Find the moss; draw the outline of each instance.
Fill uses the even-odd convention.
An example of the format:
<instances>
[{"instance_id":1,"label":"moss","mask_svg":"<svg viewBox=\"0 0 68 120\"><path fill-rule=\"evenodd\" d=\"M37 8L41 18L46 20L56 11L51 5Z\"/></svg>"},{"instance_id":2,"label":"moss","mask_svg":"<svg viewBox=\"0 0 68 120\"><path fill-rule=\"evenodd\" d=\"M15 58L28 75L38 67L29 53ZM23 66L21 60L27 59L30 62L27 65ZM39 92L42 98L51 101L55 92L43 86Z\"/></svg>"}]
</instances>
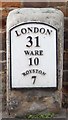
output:
<instances>
[{"instance_id":1,"label":"moss","mask_svg":"<svg viewBox=\"0 0 68 120\"><path fill-rule=\"evenodd\" d=\"M54 117L54 113L48 113L46 114L36 114L34 115L30 114L32 115L27 115L26 118L29 119L42 119L49 118L53 118Z\"/></svg>"}]
</instances>

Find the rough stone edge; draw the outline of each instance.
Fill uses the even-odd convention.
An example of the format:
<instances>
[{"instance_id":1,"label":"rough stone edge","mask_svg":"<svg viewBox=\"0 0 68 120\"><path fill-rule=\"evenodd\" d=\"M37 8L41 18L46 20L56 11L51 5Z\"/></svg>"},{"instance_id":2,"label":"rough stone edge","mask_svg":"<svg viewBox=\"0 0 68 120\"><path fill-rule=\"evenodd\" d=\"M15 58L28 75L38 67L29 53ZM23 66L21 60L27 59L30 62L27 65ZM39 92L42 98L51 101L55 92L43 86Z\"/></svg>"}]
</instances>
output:
<instances>
[{"instance_id":1,"label":"rough stone edge","mask_svg":"<svg viewBox=\"0 0 68 120\"><path fill-rule=\"evenodd\" d=\"M10 22L10 21L14 17L14 13L16 16L17 17L18 14L20 16L20 15L24 15L24 12L27 13L32 16L31 13L34 13L35 14L35 13L39 13L40 12L41 14L45 12L47 15L51 13L55 13L56 15L55 17L57 17L58 16L61 20L64 16L63 12L60 10L59 9L54 9L54 8L18 8L18 9L16 9L9 12L8 16L7 16L7 23L9 23L10 22L10 24L9 27L7 28L8 30L13 27L12 21ZM19 22L24 23L24 22L22 22L23 18ZM18 23L16 23L16 26ZM31 9L33 10L31 11ZM26 17L27 15L25 15ZM14 26L15 26L15 23ZM46 10L44 11L44 10ZM31 12L29 13L29 12ZM60 13L58 14L58 13ZM8 24L7 25L8 26ZM58 15L59 15L59 16ZM18 19L18 18L17 18ZM26 22L26 21L25 21Z\"/></svg>"},{"instance_id":2,"label":"rough stone edge","mask_svg":"<svg viewBox=\"0 0 68 120\"><path fill-rule=\"evenodd\" d=\"M8 19L10 20L11 16L14 13L14 11L16 12L16 10L14 10L9 13L9 17L7 18ZM64 74L62 73L63 72L63 66L62 69L60 67L61 71L60 71L60 79L62 79L62 74ZM60 10L58 10L58 13L60 11L60 15L62 13L62 15L60 17L61 20L63 18L63 13ZM61 52L63 51L63 47L62 47L62 49L60 49L60 54L61 54ZM63 46L63 38L62 38L62 43L61 43L61 46ZM63 59L62 62L60 63L59 67L61 66L61 64L63 64ZM11 27L7 28L7 32ZM34 8L30 8L30 9L34 9ZM17 12L19 9L17 9ZM62 89L62 86L61 86L61 89ZM61 95L61 98L62 98L62 95ZM26 8L24 8L26 10ZM56 9L54 9L55 11ZM63 29L63 26L62 26ZM8 97L7 100L8 100ZM9 40L7 39L7 40ZM9 57L10 58L10 56ZM10 89L10 88L8 87ZM29 8L28 8L29 9ZM37 8L38 9L38 8ZM42 8L43 9L43 8ZM44 8L45 9L45 8ZM49 8L50 9L50 8ZM61 17L62 16L62 17ZM63 23L63 22L62 22ZM8 38L8 37L7 37ZM62 56L62 55L61 55ZM60 57L61 58L61 57ZM8 86L9 86L9 85Z\"/></svg>"}]
</instances>

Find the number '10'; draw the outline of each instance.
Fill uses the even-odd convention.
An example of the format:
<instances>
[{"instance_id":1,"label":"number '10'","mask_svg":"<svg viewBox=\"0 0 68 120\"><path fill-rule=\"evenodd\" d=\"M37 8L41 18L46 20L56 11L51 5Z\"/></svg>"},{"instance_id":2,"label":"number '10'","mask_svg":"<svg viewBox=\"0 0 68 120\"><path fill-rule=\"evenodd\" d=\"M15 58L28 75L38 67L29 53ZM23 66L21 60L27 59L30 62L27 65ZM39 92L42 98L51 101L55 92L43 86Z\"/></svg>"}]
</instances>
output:
<instances>
[{"instance_id":1,"label":"number '10'","mask_svg":"<svg viewBox=\"0 0 68 120\"><path fill-rule=\"evenodd\" d=\"M37 58L32 59L34 58L29 58L29 66L33 65L33 64L37 66L39 63L39 58L35 57Z\"/></svg>"}]
</instances>

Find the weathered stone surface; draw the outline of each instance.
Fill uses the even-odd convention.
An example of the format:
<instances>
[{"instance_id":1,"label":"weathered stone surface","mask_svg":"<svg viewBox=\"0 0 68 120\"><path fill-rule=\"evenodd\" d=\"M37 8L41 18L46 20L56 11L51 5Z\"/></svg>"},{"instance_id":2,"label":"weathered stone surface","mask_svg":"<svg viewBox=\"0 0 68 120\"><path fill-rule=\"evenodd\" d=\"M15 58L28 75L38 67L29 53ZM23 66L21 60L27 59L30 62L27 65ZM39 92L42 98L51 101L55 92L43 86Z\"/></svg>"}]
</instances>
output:
<instances>
[{"instance_id":1,"label":"weathered stone surface","mask_svg":"<svg viewBox=\"0 0 68 120\"><path fill-rule=\"evenodd\" d=\"M51 25L56 28L58 33L57 34L57 48L58 54L57 56L58 60L58 64L57 68L58 72L58 89L56 90L46 90L45 88L43 89L27 89L15 90L11 90L10 87L10 82L8 78L7 79L7 108L11 116L15 117L16 116L21 116L25 114L31 113L35 113L44 112L44 113L48 112L52 112L57 113L59 112L61 108L62 94L62 84L63 62L63 38L64 26L63 13L60 11L55 9L49 8L41 8L33 9L35 8L27 9L29 8L26 8L22 9L17 9L9 13L7 20L7 33L9 32L9 29L16 25L20 23L22 23L30 21L39 21ZM7 41L9 37L7 34L7 39ZM11 20L12 18L12 22ZM10 59L9 57L8 59ZM8 41L7 42L8 44Z\"/></svg>"}]
</instances>

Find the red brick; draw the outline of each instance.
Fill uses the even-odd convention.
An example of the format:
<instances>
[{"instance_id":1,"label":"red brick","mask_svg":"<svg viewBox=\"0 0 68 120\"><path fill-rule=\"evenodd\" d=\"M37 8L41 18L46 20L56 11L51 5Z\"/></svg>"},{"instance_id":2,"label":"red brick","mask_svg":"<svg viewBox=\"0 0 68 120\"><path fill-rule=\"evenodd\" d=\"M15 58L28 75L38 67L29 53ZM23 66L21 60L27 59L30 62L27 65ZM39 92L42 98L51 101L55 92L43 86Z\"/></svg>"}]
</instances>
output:
<instances>
[{"instance_id":1,"label":"red brick","mask_svg":"<svg viewBox=\"0 0 68 120\"><path fill-rule=\"evenodd\" d=\"M66 2L27 2L29 3L25 2L23 3L24 5L24 7L42 7L40 8L47 7L52 7L61 6L65 6L66 4Z\"/></svg>"},{"instance_id":2,"label":"red brick","mask_svg":"<svg viewBox=\"0 0 68 120\"><path fill-rule=\"evenodd\" d=\"M0 11L2 15L2 17L7 17L7 16L10 11L11 10L5 9L4 9Z\"/></svg>"},{"instance_id":3,"label":"red brick","mask_svg":"<svg viewBox=\"0 0 68 120\"><path fill-rule=\"evenodd\" d=\"M68 70L68 61L64 61L63 64L63 68L64 70Z\"/></svg>"},{"instance_id":4,"label":"red brick","mask_svg":"<svg viewBox=\"0 0 68 120\"><path fill-rule=\"evenodd\" d=\"M68 50L68 39L65 39L64 42L64 50Z\"/></svg>"},{"instance_id":5,"label":"red brick","mask_svg":"<svg viewBox=\"0 0 68 120\"><path fill-rule=\"evenodd\" d=\"M68 51L64 51L64 61L68 61Z\"/></svg>"},{"instance_id":6,"label":"red brick","mask_svg":"<svg viewBox=\"0 0 68 120\"><path fill-rule=\"evenodd\" d=\"M2 45L2 49L1 47L2 50L6 50L6 31L7 30L4 29L0 30L0 35L1 37L0 41Z\"/></svg>"},{"instance_id":7,"label":"red brick","mask_svg":"<svg viewBox=\"0 0 68 120\"><path fill-rule=\"evenodd\" d=\"M63 75L63 80L64 82L68 82L68 70L64 70Z\"/></svg>"},{"instance_id":8,"label":"red brick","mask_svg":"<svg viewBox=\"0 0 68 120\"><path fill-rule=\"evenodd\" d=\"M0 30L1 28L4 29L6 28L6 21L7 15L6 17L2 16L0 19Z\"/></svg>"},{"instance_id":9,"label":"red brick","mask_svg":"<svg viewBox=\"0 0 68 120\"><path fill-rule=\"evenodd\" d=\"M6 60L2 62L2 71L6 72L5 71L7 66L6 65Z\"/></svg>"},{"instance_id":10,"label":"red brick","mask_svg":"<svg viewBox=\"0 0 68 120\"><path fill-rule=\"evenodd\" d=\"M2 38L0 36L0 50L2 50L2 41L1 40Z\"/></svg>"},{"instance_id":11,"label":"red brick","mask_svg":"<svg viewBox=\"0 0 68 120\"><path fill-rule=\"evenodd\" d=\"M0 52L0 61L2 61L6 60L6 53L4 52Z\"/></svg>"},{"instance_id":12,"label":"red brick","mask_svg":"<svg viewBox=\"0 0 68 120\"><path fill-rule=\"evenodd\" d=\"M67 17L66 12L66 6L57 6L56 8L62 11L65 17L66 15Z\"/></svg>"},{"instance_id":13,"label":"red brick","mask_svg":"<svg viewBox=\"0 0 68 120\"><path fill-rule=\"evenodd\" d=\"M35 7L33 8L42 7L40 8L47 7L48 6L48 2L24 2L23 5L25 7Z\"/></svg>"},{"instance_id":14,"label":"red brick","mask_svg":"<svg viewBox=\"0 0 68 120\"><path fill-rule=\"evenodd\" d=\"M68 17L65 17L64 20L64 26L65 30L68 29Z\"/></svg>"},{"instance_id":15,"label":"red brick","mask_svg":"<svg viewBox=\"0 0 68 120\"><path fill-rule=\"evenodd\" d=\"M63 91L62 89L63 93L65 93L67 96L68 94L68 85L66 84L67 85L63 85ZM65 83L64 82L64 84L65 84Z\"/></svg>"},{"instance_id":16,"label":"red brick","mask_svg":"<svg viewBox=\"0 0 68 120\"><path fill-rule=\"evenodd\" d=\"M68 2L67 0L66 5L68 8Z\"/></svg>"},{"instance_id":17,"label":"red brick","mask_svg":"<svg viewBox=\"0 0 68 120\"><path fill-rule=\"evenodd\" d=\"M2 29L5 29L6 27L6 17L2 17Z\"/></svg>"},{"instance_id":18,"label":"red brick","mask_svg":"<svg viewBox=\"0 0 68 120\"><path fill-rule=\"evenodd\" d=\"M68 30L67 28L64 32L64 38L67 39L68 39Z\"/></svg>"},{"instance_id":19,"label":"red brick","mask_svg":"<svg viewBox=\"0 0 68 120\"><path fill-rule=\"evenodd\" d=\"M66 7L66 17L68 17L68 7Z\"/></svg>"},{"instance_id":20,"label":"red brick","mask_svg":"<svg viewBox=\"0 0 68 120\"><path fill-rule=\"evenodd\" d=\"M63 6L67 5L66 4L66 2L48 2L48 6L51 7Z\"/></svg>"},{"instance_id":21,"label":"red brick","mask_svg":"<svg viewBox=\"0 0 68 120\"><path fill-rule=\"evenodd\" d=\"M21 3L19 2L1 2L3 3L0 2L1 3L0 6L1 4L0 8L2 5L3 8L12 7L20 7L21 5Z\"/></svg>"},{"instance_id":22,"label":"red brick","mask_svg":"<svg viewBox=\"0 0 68 120\"><path fill-rule=\"evenodd\" d=\"M0 2L0 7L2 7L2 2Z\"/></svg>"}]
</instances>

